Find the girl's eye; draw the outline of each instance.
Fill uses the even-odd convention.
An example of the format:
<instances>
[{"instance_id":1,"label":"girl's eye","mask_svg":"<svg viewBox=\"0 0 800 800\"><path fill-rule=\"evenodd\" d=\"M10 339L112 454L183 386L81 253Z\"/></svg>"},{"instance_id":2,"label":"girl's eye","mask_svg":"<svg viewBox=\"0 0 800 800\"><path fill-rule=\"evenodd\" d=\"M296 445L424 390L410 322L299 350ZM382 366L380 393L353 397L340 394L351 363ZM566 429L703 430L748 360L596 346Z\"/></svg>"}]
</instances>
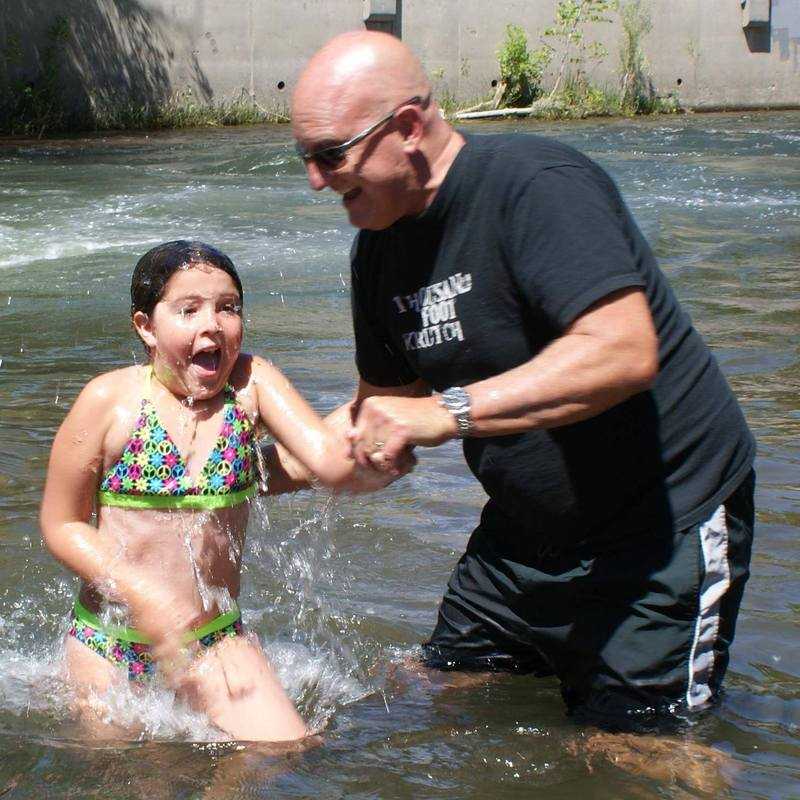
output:
<instances>
[{"instance_id":1,"label":"girl's eye","mask_svg":"<svg viewBox=\"0 0 800 800\"><path fill-rule=\"evenodd\" d=\"M222 310L227 313L236 314L240 314L242 309L241 304L229 303L222 306Z\"/></svg>"},{"instance_id":2,"label":"girl's eye","mask_svg":"<svg viewBox=\"0 0 800 800\"><path fill-rule=\"evenodd\" d=\"M181 316L189 316L196 312L196 308L191 306L181 308L179 312Z\"/></svg>"}]
</instances>

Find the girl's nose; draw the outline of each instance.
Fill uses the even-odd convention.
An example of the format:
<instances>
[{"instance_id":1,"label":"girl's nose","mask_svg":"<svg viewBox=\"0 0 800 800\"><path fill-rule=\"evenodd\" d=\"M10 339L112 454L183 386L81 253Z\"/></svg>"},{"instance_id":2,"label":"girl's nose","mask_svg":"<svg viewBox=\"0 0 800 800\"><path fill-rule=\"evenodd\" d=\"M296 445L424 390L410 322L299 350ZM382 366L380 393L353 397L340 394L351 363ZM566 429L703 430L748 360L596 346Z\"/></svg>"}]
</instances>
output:
<instances>
[{"instance_id":1,"label":"girl's nose","mask_svg":"<svg viewBox=\"0 0 800 800\"><path fill-rule=\"evenodd\" d=\"M215 333L221 330L221 326L215 309L210 306L205 306L200 318L202 332L208 332Z\"/></svg>"}]
</instances>

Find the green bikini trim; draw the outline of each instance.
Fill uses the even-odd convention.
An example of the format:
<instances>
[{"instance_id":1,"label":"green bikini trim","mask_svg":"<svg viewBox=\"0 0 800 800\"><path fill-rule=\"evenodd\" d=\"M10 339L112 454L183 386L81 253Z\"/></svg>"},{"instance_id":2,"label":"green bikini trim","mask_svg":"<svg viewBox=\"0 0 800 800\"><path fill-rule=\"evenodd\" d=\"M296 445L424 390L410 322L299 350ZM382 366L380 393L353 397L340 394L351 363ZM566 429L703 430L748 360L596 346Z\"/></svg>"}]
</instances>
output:
<instances>
[{"instance_id":1,"label":"green bikini trim","mask_svg":"<svg viewBox=\"0 0 800 800\"><path fill-rule=\"evenodd\" d=\"M131 508L168 509L201 509L212 510L237 505L254 496L258 490L258 485L254 483L245 489L227 494L211 495L127 495L106 491L99 491L97 497L98 505Z\"/></svg>"},{"instance_id":2,"label":"green bikini trim","mask_svg":"<svg viewBox=\"0 0 800 800\"><path fill-rule=\"evenodd\" d=\"M103 624L97 615L88 610L77 598L74 604L75 616L77 620L99 631L108 637L122 640L133 643L148 644L152 643L151 639L133 628ZM230 625L240 618L241 614L238 606L234 601L233 609L220 615L199 628L187 632L183 637L184 644L195 641L224 628Z\"/></svg>"}]
</instances>

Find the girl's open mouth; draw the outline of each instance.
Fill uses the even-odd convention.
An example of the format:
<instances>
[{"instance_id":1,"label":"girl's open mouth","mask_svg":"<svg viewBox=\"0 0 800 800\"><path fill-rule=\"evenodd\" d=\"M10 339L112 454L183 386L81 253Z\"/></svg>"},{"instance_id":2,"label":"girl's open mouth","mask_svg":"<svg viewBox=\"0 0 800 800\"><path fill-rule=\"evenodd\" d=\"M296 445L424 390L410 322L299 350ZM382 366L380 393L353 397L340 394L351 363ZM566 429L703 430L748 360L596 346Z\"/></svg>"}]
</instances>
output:
<instances>
[{"instance_id":1,"label":"girl's open mouth","mask_svg":"<svg viewBox=\"0 0 800 800\"><path fill-rule=\"evenodd\" d=\"M218 349L216 350L201 351L194 354L191 358L191 364L200 372L204 374L213 374L218 370L221 358L221 351Z\"/></svg>"}]
</instances>

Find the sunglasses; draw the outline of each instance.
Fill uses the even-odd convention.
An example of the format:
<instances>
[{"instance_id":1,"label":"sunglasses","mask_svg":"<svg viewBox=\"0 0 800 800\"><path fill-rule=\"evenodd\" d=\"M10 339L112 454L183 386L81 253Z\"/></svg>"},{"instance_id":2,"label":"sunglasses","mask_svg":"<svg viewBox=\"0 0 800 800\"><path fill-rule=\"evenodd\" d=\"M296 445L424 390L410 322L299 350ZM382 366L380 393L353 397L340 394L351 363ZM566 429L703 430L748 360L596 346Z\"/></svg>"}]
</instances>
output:
<instances>
[{"instance_id":1,"label":"sunglasses","mask_svg":"<svg viewBox=\"0 0 800 800\"><path fill-rule=\"evenodd\" d=\"M345 160L347 151L386 123L393 119L399 109L407 105L419 105L423 107L427 104L430 96L423 98L419 96L415 96L395 107L390 113L350 139L340 144L311 152L307 151L296 141L295 146L296 152L305 164L314 161L321 168L332 170L338 168Z\"/></svg>"}]
</instances>

